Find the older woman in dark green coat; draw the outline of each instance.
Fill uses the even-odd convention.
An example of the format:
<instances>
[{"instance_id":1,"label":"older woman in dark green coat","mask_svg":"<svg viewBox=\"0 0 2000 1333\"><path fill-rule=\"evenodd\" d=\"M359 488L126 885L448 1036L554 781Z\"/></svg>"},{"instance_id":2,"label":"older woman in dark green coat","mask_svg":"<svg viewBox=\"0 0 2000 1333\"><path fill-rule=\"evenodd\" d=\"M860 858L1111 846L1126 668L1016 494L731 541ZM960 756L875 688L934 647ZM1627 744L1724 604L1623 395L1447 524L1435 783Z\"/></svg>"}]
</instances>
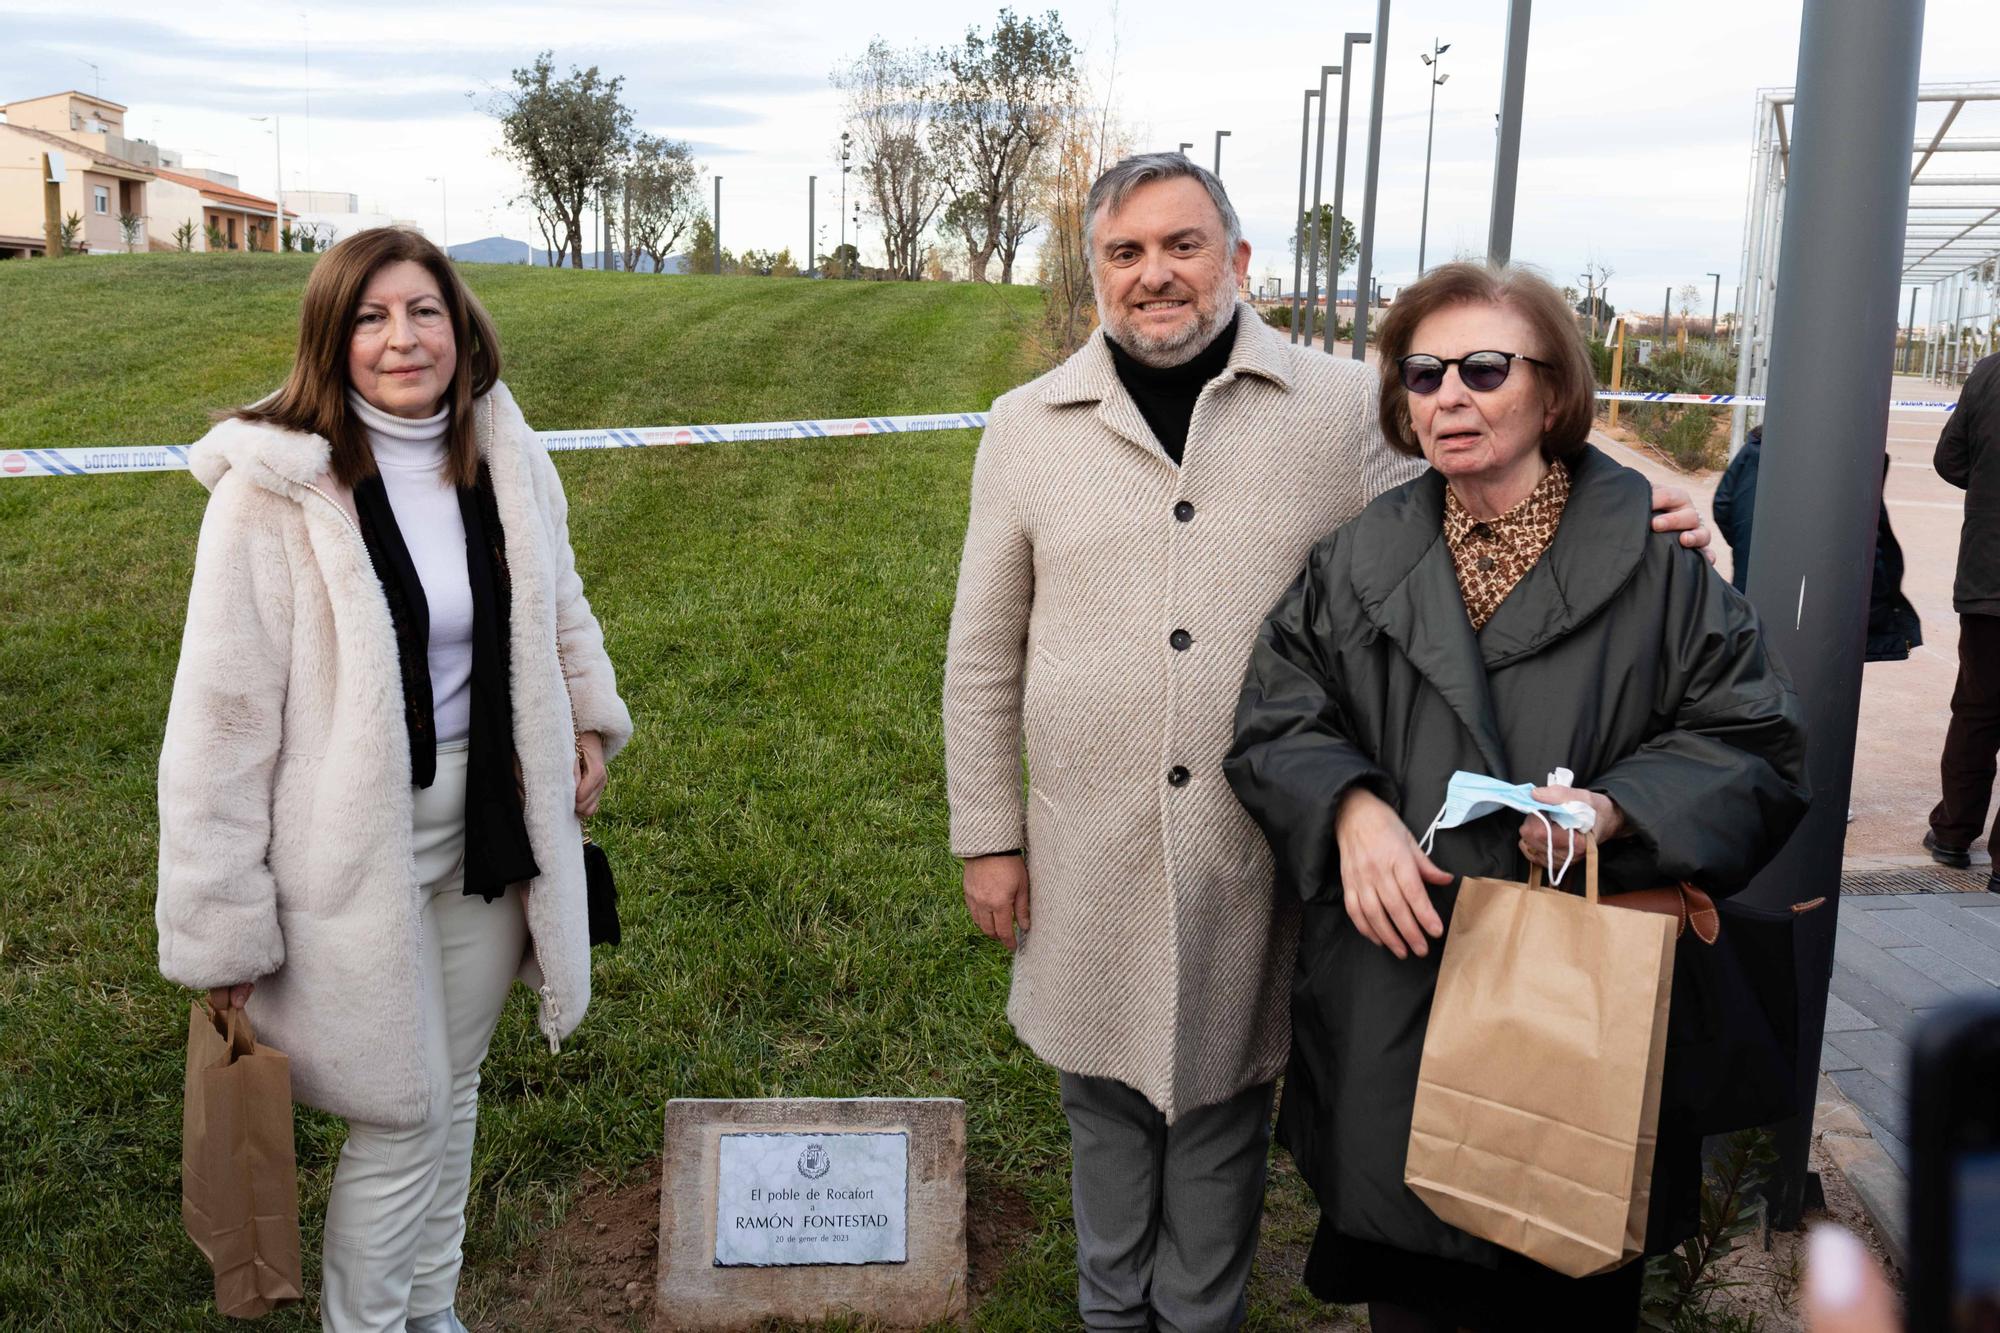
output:
<instances>
[{"instance_id":1,"label":"older woman in dark green coat","mask_svg":"<svg viewBox=\"0 0 2000 1333\"><path fill-rule=\"evenodd\" d=\"M1776 852L1806 808L1801 710L1786 673L1760 638L1755 611L1694 552L1646 529L1649 483L1586 444L1595 387L1588 356L1559 295L1537 276L1464 264L1444 266L1400 293L1381 335L1384 434L1433 470L1380 498L1315 548L1301 577L1271 613L1252 651L1226 774L1274 849L1281 888L1306 904L1293 990L1294 1043L1279 1130L1323 1207L1305 1280L1323 1299L1369 1303L1376 1333L1451 1328L1631 1329L1636 1317L1642 1264L1583 1281L1568 1279L1444 1224L1402 1183L1411 1112L1440 949L1460 875L1521 879L1551 848L1540 821L1502 813L1441 830L1429 856L1418 847L1456 770L1539 784L1568 768L1574 785L1538 787L1538 799L1592 806L1606 893L1689 881L1719 897L1736 891ZM1684 1126L1662 1124L1648 1250L1661 1251L1690 1233L1699 1139Z\"/></svg>"}]
</instances>

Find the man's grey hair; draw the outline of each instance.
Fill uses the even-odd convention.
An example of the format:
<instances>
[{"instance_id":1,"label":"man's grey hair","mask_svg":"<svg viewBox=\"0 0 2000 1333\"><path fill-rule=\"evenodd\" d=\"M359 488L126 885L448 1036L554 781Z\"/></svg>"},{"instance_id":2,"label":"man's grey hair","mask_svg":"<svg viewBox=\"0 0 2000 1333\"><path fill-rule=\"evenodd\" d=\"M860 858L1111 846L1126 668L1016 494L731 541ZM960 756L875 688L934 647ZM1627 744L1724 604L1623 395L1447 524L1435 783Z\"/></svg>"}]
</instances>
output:
<instances>
[{"instance_id":1,"label":"man's grey hair","mask_svg":"<svg viewBox=\"0 0 2000 1333\"><path fill-rule=\"evenodd\" d=\"M1093 183L1086 200L1085 247L1095 265L1095 225L1101 212L1119 209L1137 188L1154 182L1183 178L1196 179L1206 190L1224 225L1225 253L1233 255L1242 236L1241 223L1218 177L1180 152L1161 152L1134 154L1112 165Z\"/></svg>"}]
</instances>

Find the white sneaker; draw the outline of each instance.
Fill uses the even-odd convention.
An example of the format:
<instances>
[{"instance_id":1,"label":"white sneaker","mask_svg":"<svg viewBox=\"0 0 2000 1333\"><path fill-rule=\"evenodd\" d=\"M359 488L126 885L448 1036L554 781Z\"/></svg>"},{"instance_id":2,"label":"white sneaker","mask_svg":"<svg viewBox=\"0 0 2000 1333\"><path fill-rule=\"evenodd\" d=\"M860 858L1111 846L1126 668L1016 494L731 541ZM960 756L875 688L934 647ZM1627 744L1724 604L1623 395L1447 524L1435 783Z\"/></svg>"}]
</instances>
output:
<instances>
[{"instance_id":1,"label":"white sneaker","mask_svg":"<svg viewBox=\"0 0 2000 1333\"><path fill-rule=\"evenodd\" d=\"M406 1323L406 1333L470 1333L466 1327L455 1314L455 1306L441 1311L419 1316L411 1316Z\"/></svg>"}]
</instances>

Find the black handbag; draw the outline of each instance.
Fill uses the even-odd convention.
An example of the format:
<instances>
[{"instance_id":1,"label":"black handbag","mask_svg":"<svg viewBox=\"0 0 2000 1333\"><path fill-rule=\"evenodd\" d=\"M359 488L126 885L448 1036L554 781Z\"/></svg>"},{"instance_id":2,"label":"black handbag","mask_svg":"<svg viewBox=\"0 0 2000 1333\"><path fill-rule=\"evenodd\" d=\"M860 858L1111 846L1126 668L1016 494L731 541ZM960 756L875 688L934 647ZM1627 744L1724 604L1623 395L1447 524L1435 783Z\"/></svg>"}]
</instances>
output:
<instances>
[{"instance_id":1,"label":"black handbag","mask_svg":"<svg viewBox=\"0 0 2000 1333\"><path fill-rule=\"evenodd\" d=\"M1683 936L1677 948L1661 1106L1662 1125L1670 1120L1704 1136L1775 1123L1798 1111L1799 1009L1796 937L1799 916L1823 906L1823 898L1785 908L1766 908L1725 898L1715 904L1720 926L1712 943Z\"/></svg>"},{"instance_id":2,"label":"black handbag","mask_svg":"<svg viewBox=\"0 0 2000 1333\"><path fill-rule=\"evenodd\" d=\"M618 945L622 937L617 911L617 895L612 871L606 851L585 832L583 839L583 853L588 909L588 939L591 946L602 944Z\"/></svg>"}]
</instances>

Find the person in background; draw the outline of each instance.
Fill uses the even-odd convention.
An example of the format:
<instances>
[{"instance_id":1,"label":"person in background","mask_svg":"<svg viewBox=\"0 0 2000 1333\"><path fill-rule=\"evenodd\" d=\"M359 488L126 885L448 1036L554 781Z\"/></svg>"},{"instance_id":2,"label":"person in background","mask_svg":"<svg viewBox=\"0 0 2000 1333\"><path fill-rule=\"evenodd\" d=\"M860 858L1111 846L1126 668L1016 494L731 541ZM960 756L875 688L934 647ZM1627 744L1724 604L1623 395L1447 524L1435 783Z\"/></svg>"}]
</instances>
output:
<instances>
[{"instance_id":1,"label":"person in background","mask_svg":"<svg viewBox=\"0 0 2000 1333\"><path fill-rule=\"evenodd\" d=\"M1906 564L1884 500L1879 509L1875 557L1871 582L1865 661L1903 661L1923 641L1920 617L1901 589ZM1754 527L1754 515L1764 429L1761 424L1752 428L1718 484L1712 503L1715 524L1731 551L1731 585L1746 594ZM1885 484L1891 460L1885 452L1883 462Z\"/></svg>"},{"instance_id":2,"label":"person in background","mask_svg":"<svg viewBox=\"0 0 2000 1333\"><path fill-rule=\"evenodd\" d=\"M1952 714L1940 762L1941 800L1931 813L1923 844L1937 862L1962 869L1970 864L1970 850L1987 817L2000 745L2000 353L1979 360L1968 377L1935 449L1934 465L1939 477L1967 492L1952 603L1960 617L1959 670L1951 705ZM1987 890L2000 894L2000 865L1987 880ZM2000 838L2000 815L1988 835L1989 851Z\"/></svg>"},{"instance_id":3,"label":"person in background","mask_svg":"<svg viewBox=\"0 0 2000 1333\"><path fill-rule=\"evenodd\" d=\"M442 252L416 232L384 227L355 234L320 258L305 286L297 360L279 392L222 420L190 453L190 469L209 490L159 767L160 850L156 918L161 973L249 1013L261 1040L289 1055L296 1100L348 1120L324 1223L322 1324L336 1333L462 1333L455 1307L482 1059L516 976L539 992L538 1026L553 1053L589 1004L588 914L579 817L592 813L632 724L573 561L560 478L502 383L496 329Z\"/></svg>"}]
</instances>

